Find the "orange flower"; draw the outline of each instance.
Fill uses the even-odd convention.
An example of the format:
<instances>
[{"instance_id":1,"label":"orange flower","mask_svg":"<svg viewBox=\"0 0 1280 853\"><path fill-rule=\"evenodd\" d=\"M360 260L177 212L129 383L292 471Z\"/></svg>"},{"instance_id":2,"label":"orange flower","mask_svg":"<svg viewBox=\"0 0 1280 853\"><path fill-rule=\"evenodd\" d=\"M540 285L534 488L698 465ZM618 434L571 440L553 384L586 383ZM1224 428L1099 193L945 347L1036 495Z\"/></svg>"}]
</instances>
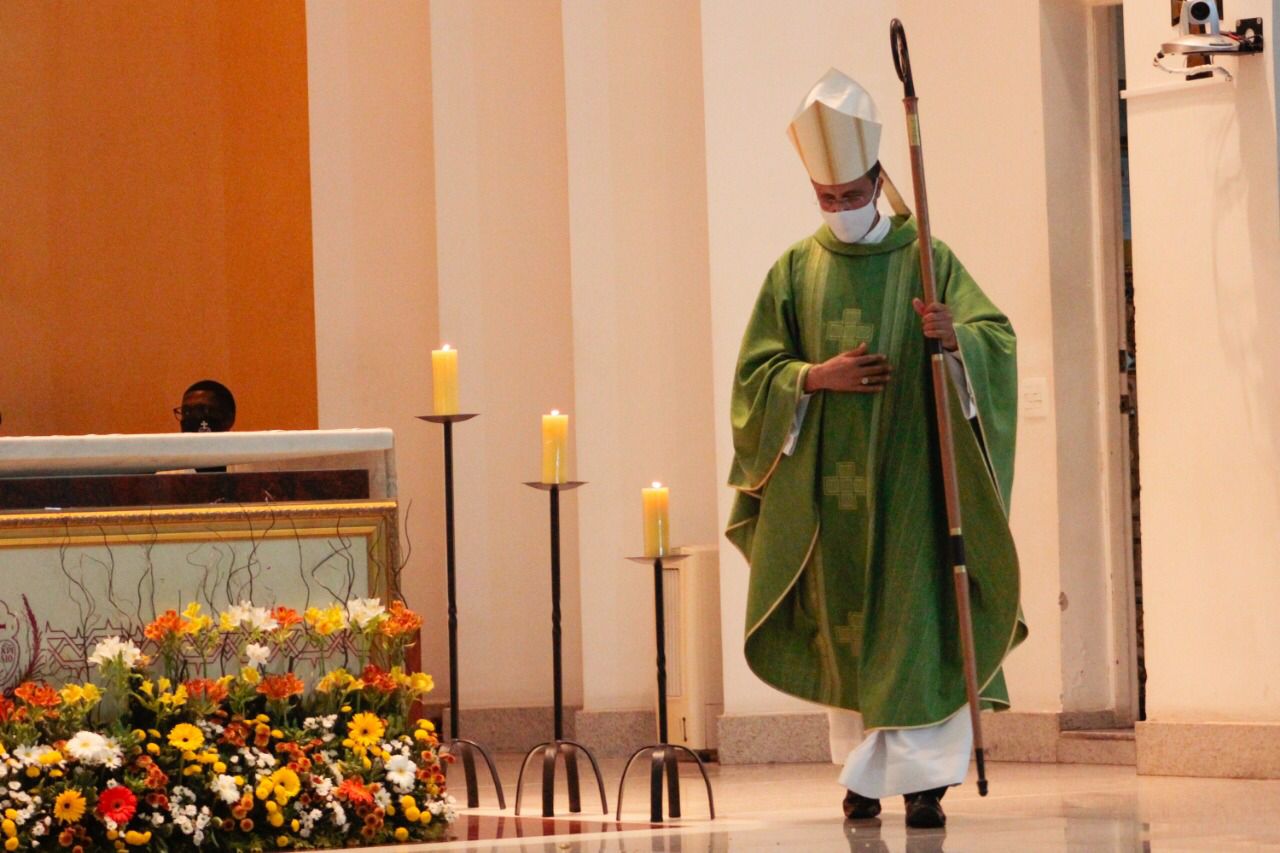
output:
<instances>
[{"instance_id":1,"label":"orange flower","mask_svg":"<svg viewBox=\"0 0 1280 853\"><path fill-rule=\"evenodd\" d=\"M295 610L286 606L281 605L276 607L271 611L271 615L282 630L288 629L302 622L302 616Z\"/></svg>"},{"instance_id":2,"label":"orange flower","mask_svg":"<svg viewBox=\"0 0 1280 853\"><path fill-rule=\"evenodd\" d=\"M247 725L241 721L237 720L229 723L224 730L220 738L222 743L237 747L242 747L246 745L249 730Z\"/></svg>"},{"instance_id":3,"label":"orange flower","mask_svg":"<svg viewBox=\"0 0 1280 853\"><path fill-rule=\"evenodd\" d=\"M352 777L347 777L335 791L335 796L345 800L353 805L372 805L374 801L372 791L364 786L359 779Z\"/></svg>"},{"instance_id":4,"label":"orange flower","mask_svg":"<svg viewBox=\"0 0 1280 853\"><path fill-rule=\"evenodd\" d=\"M266 696L270 700L283 700L294 695L300 695L304 690L304 685L300 678L293 673L286 673L282 675L270 675L263 678L256 688L256 692Z\"/></svg>"},{"instance_id":5,"label":"orange flower","mask_svg":"<svg viewBox=\"0 0 1280 853\"><path fill-rule=\"evenodd\" d=\"M61 702L61 698L58 692L45 682L25 682L13 690L16 696L30 706L49 708L57 707Z\"/></svg>"},{"instance_id":6,"label":"orange flower","mask_svg":"<svg viewBox=\"0 0 1280 853\"><path fill-rule=\"evenodd\" d=\"M392 693L396 688L396 682L390 675L373 664L368 664L360 676L366 686L382 693Z\"/></svg>"},{"instance_id":7,"label":"orange flower","mask_svg":"<svg viewBox=\"0 0 1280 853\"><path fill-rule=\"evenodd\" d=\"M163 642L169 637L182 631L187 621L174 610L170 609L159 616L144 628L144 633L147 638L159 642Z\"/></svg>"},{"instance_id":8,"label":"orange flower","mask_svg":"<svg viewBox=\"0 0 1280 853\"><path fill-rule=\"evenodd\" d=\"M156 765L153 763L147 767L147 777L145 782L145 786L153 791L159 792L165 789L169 781L168 775Z\"/></svg>"},{"instance_id":9,"label":"orange flower","mask_svg":"<svg viewBox=\"0 0 1280 853\"><path fill-rule=\"evenodd\" d=\"M388 610L388 618L383 622L381 629L384 634L394 637L410 633L420 628L422 624L422 620L420 616L407 608L401 601L393 601Z\"/></svg>"},{"instance_id":10,"label":"orange flower","mask_svg":"<svg viewBox=\"0 0 1280 853\"><path fill-rule=\"evenodd\" d=\"M15 702L0 694L0 723L7 722L13 713L15 708Z\"/></svg>"},{"instance_id":11,"label":"orange flower","mask_svg":"<svg viewBox=\"0 0 1280 853\"><path fill-rule=\"evenodd\" d=\"M228 696L228 690L226 685L218 681L204 678L190 679L184 683L189 699L205 699L214 704L219 703Z\"/></svg>"}]
</instances>

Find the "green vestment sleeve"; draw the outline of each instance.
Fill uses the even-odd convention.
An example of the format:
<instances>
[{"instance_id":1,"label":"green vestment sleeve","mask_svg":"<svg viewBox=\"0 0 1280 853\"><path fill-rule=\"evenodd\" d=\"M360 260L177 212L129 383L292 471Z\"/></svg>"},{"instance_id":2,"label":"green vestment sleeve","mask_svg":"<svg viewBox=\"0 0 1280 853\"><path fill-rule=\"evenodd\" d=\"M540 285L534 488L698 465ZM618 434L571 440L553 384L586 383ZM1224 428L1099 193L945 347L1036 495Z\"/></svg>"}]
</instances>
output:
<instances>
[{"instance_id":1,"label":"green vestment sleeve","mask_svg":"<svg viewBox=\"0 0 1280 853\"><path fill-rule=\"evenodd\" d=\"M1010 505L1014 468L1017 404L1016 337L1011 323L988 298L947 246L935 240L935 256L940 298L952 312L958 342L967 377L977 405L979 423L987 454L1006 514Z\"/></svg>"},{"instance_id":2,"label":"green vestment sleeve","mask_svg":"<svg viewBox=\"0 0 1280 853\"><path fill-rule=\"evenodd\" d=\"M775 469L794 421L797 405L803 393L803 380L809 366L800 356L799 335L790 286L789 252L771 269L760 292L742 342L731 398L731 415L735 454L729 485L751 493L759 492Z\"/></svg>"}]
</instances>

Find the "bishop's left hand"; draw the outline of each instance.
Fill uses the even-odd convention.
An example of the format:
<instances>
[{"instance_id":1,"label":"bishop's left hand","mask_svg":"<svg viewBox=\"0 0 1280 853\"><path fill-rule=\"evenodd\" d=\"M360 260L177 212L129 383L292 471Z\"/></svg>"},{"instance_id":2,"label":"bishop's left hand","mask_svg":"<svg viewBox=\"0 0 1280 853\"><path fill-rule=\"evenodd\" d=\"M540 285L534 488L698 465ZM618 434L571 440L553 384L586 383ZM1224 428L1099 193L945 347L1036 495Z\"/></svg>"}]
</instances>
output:
<instances>
[{"instance_id":1,"label":"bishop's left hand","mask_svg":"<svg viewBox=\"0 0 1280 853\"><path fill-rule=\"evenodd\" d=\"M913 307L916 313L921 317L924 334L927 338L939 340L946 351L955 352L958 348L958 343L955 332L953 319L948 308L941 303L935 302L927 305L920 299L916 297L913 301Z\"/></svg>"}]
</instances>

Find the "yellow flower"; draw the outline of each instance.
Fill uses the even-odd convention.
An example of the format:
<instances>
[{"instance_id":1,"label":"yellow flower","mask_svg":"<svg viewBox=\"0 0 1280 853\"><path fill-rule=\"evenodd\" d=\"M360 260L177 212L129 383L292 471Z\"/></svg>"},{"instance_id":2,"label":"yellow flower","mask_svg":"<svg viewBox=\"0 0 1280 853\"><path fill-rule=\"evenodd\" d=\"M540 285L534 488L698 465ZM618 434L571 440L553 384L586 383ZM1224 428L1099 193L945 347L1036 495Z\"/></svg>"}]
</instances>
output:
<instances>
[{"instance_id":1,"label":"yellow flower","mask_svg":"<svg viewBox=\"0 0 1280 853\"><path fill-rule=\"evenodd\" d=\"M342 630L346 627L345 615L342 608L336 604L323 610L316 608L308 608L304 614L304 620L311 629L322 636L327 636Z\"/></svg>"},{"instance_id":2,"label":"yellow flower","mask_svg":"<svg viewBox=\"0 0 1280 853\"><path fill-rule=\"evenodd\" d=\"M397 841L404 842L408 837L408 830L404 827L397 827L394 832L394 836Z\"/></svg>"},{"instance_id":3,"label":"yellow flower","mask_svg":"<svg viewBox=\"0 0 1280 853\"><path fill-rule=\"evenodd\" d=\"M260 680L260 673L255 667L246 667L241 670L240 675L241 680L250 685L256 685Z\"/></svg>"},{"instance_id":4,"label":"yellow flower","mask_svg":"<svg viewBox=\"0 0 1280 853\"><path fill-rule=\"evenodd\" d=\"M59 693L63 703L67 705L72 705L80 703L84 697L83 688L79 685L71 683L65 685L60 689Z\"/></svg>"},{"instance_id":5,"label":"yellow flower","mask_svg":"<svg viewBox=\"0 0 1280 853\"><path fill-rule=\"evenodd\" d=\"M352 675L343 668L338 668L328 673L315 685L318 692L327 693L335 690L339 690L343 689L354 680Z\"/></svg>"},{"instance_id":6,"label":"yellow flower","mask_svg":"<svg viewBox=\"0 0 1280 853\"><path fill-rule=\"evenodd\" d=\"M276 803L268 803L266 807L269 813L278 814L278 804L284 805L301 791L301 782L296 772L286 766L274 771L271 775L260 780L255 790L255 796L262 801L274 795Z\"/></svg>"},{"instance_id":7,"label":"yellow flower","mask_svg":"<svg viewBox=\"0 0 1280 853\"><path fill-rule=\"evenodd\" d=\"M283 793L284 799L280 802L286 802L299 794L301 787L300 779L295 771L287 767L282 767L273 772L270 777L275 785L277 799L280 800Z\"/></svg>"},{"instance_id":8,"label":"yellow flower","mask_svg":"<svg viewBox=\"0 0 1280 853\"><path fill-rule=\"evenodd\" d=\"M204 744L204 735L198 728L191 724L183 723L174 726L169 733L168 738L169 744L183 751L193 751Z\"/></svg>"},{"instance_id":9,"label":"yellow flower","mask_svg":"<svg viewBox=\"0 0 1280 853\"><path fill-rule=\"evenodd\" d=\"M83 701L89 704L95 704L101 700L102 696L100 689L94 684L90 682L83 685L81 689L83 697Z\"/></svg>"},{"instance_id":10,"label":"yellow flower","mask_svg":"<svg viewBox=\"0 0 1280 853\"><path fill-rule=\"evenodd\" d=\"M167 708L171 709L183 706L186 702L188 697L187 691L185 685L179 685L175 691L171 692L167 692L160 696L160 703Z\"/></svg>"},{"instance_id":11,"label":"yellow flower","mask_svg":"<svg viewBox=\"0 0 1280 853\"><path fill-rule=\"evenodd\" d=\"M86 801L82 794L76 789L69 789L59 794L54 803L54 815L56 819L65 824L78 822L84 815L86 808Z\"/></svg>"},{"instance_id":12,"label":"yellow flower","mask_svg":"<svg viewBox=\"0 0 1280 853\"><path fill-rule=\"evenodd\" d=\"M197 602L193 602L183 611L183 615L187 621L182 625L181 632L188 635L196 635L212 627L212 619L207 615L201 614L201 605Z\"/></svg>"},{"instance_id":13,"label":"yellow flower","mask_svg":"<svg viewBox=\"0 0 1280 853\"><path fill-rule=\"evenodd\" d=\"M425 694L431 692L434 688L434 682L432 676L425 673L417 672L409 676L407 681L409 689L413 692L419 694Z\"/></svg>"},{"instance_id":14,"label":"yellow flower","mask_svg":"<svg viewBox=\"0 0 1280 853\"><path fill-rule=\"evenodd\" d=\"M139 690L147 696L151 698L154 694L154 686L152 681L150 679L143 681L139 687Z\"/></svg>"},{"instance_id":15,"label":"yellow flower","mask_svg":"<svg viewBox=\"0 0 1280 853\"><path fill-rule=\"evenodd\" d=\"M16 837L9 837L4 844L4 849L7 851L15 851L18 849L19 841Z\"/></svg>"},{"instance_id":16,"label":"yellow flower","mask_svg":"<svg viewBox=\"0 0 1280 853\"><path fill-rule=\"evenodd\" d=\"M132 846L142 846L150 843L151 839L151 831L141 832L133 830L128 830L125 835L125 839L126 843Z\"/></svg>"},{"instance_id":17,"label":"yellow flower","mask_svg":"<svg viewBox=\"0 0 1280 853\"><path fill-rule=\"evenodd\" d=\"M385 733L385 724L376 715L366 712L355 714L348 726L348 737L361 746L368 747L378 743Z\"/></svg>"},{"instance_id":18,"label":"yellow flower","mask_svg":"<svg viewBox=\"0 0 1280 853\"><path fill-rule=\"evenodd\" d=\"M62 754L56 750L52 750L41 755L39 759L41 764L45 766L50 766L58 764L64 760Z\"/></svg>"}]
</instances>

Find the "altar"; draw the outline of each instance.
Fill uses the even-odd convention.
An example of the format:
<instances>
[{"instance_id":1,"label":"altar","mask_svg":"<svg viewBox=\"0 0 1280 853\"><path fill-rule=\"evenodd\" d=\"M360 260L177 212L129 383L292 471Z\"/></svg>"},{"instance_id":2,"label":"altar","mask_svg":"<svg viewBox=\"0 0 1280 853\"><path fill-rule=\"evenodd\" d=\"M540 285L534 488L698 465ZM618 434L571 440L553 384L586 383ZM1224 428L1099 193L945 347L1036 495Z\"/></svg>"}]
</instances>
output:
<instances>
[{"instance_id":1,"label":"altar","mask_svg":"<svg viewBox=\"0 0 1280 853\"><path fill-rule=\"evenodd\" d=\"M216 612L241 602L303 610L358 598L391 596L398 590L400 568L393 433L387 429L192 434L72 436L0 438L0 691L34 676L51 680L86 677L90 650L105 636L127 635L146 647L141 628L165 611L195 604ZM279 650L301 664L333 650L299 647Z\"/></svg>"}]
</instances>

